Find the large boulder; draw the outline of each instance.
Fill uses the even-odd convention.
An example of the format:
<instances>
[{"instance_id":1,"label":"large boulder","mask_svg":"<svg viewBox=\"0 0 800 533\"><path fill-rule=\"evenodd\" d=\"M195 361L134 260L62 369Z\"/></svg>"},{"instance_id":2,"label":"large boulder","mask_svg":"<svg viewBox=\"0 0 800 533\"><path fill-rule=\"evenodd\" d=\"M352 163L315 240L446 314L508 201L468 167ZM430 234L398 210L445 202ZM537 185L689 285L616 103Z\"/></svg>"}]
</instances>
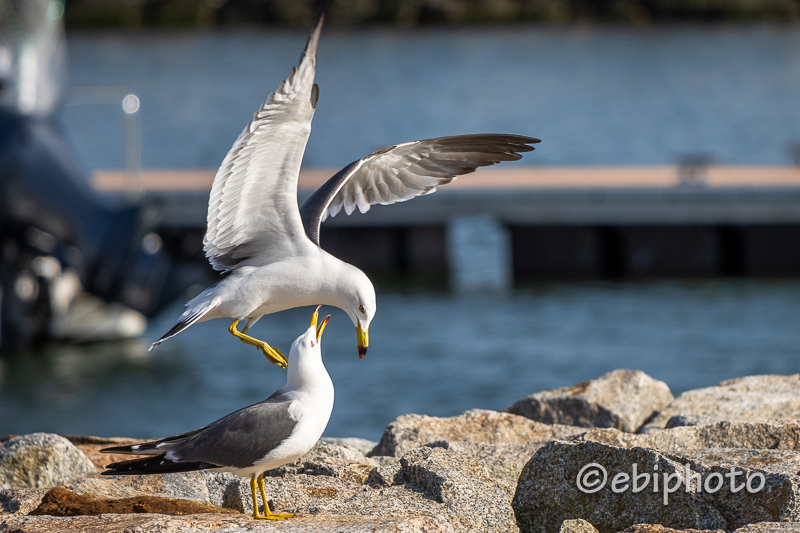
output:
<instances>
[{"instance_id":1,"label":"large boulder","mask_svg":"<svg viewBox=\"0 0 800 533\"><path fill-rule=\"evenodd\" d=\"M687 391L659 410L658 414L641 429L643 433L665 428L669 420L674 417L673 425L677 419L690 420L690 423L710 423L714 421L739 420L754 422L764 422L776 420L800 420L800 374L792 375L760 375L743 377L724 381L715 386Z\"/></svg>"},{"instance_id":2,"label":"large boulder","mask_svg":"<svg viewBox=\"0 0 800 533\"><path fill-rule=\"evenodd\" d=\"M368 455L372 457L379 456L390 456L399 457L417 447L444 441L470 441L497 444L527 444L546 441L555 438L561 438L583 432L581 429L562 425L550 425L536 422L514 414L477 409L468 411L460 415L447 418L432 417L424 415L410 414L401 416L387 426L378 444Z\"/></svg>"},{"instance_id":3,"label":"large boulder","mask_svg":"<svg viewBox=\"0 0 800 533\"><path fill-rule=\"evenodd\" d=\"M634 432L655 413L665 408L674 399L669 388L664 382L657 380L638 370L615 370L593 380L586 381L572 386L536 393L520 400L508 407L505 411L547 424L561 424L584 427L595 427L614 428L628 432Z\"/></svg>"},{"instance_id":4,"label":"large boulder","mask_svg":"<svg viewBox=\"0 0 800 533\"><path fill-rule=\"evenodd\" d=\"M0 488L47 488L71 482L86 475L95 473L95 466L85 455L67 440L57 435L44 433L36 433L12 438L0 444Z\"/></svg>"},{"instance_id":5,"label":"large boulder","mask_svg":"<svg viewBox=\"0 0 800 533\"><path fill-rule=\"evenodd\" d=\"M696 426L683 426L666 429L645 434L631 434L612 429L595 428L569 439L573 440L598 442L621 447L644 447L676 452L712 448L725 448L770 449L800 451L800 422L790 421L777 421L773 423L762 423L732 421Z\"/></svg>"},{"instance_id":6,"label":"large boulder","mask_svg":"<svg viewBox=\"0 0 800 533\"><path fill-rule=\"evenodd\" d=\"M640 447L626 448L595 442L574 442L552 441L538 451L523 469L513 502L518 524L523 532L556 533L562 520L579 517L590 522L602 533L615 533L637 523L659 524L674 529L733 529L758 522L797 521L800 517L800 480L796 474L800 471L800 452L778 450L708 449L675 454ZM632 481L635 475L637 480L635 488Z\"/></svg>"},{"instance_id":7,"label":"large boulder","mask_svg":"<svg viewBox=\"0 0 800 533\"><path fill-rule=\"evenodd\" d=\"M441 448L420 447L403 456L383 483L373 483L376 477L372 476L364 483L343 478L323 469L314 470L314 474L306 473L264 478L267 496L275 510L303 514L307 513L336 515L379 516L426 516L434 518L438 523L447 524L457 532L513 532L517 530L510 500L501 484L489 477L483 465L463 454ZM248 482L242 480L238 482L243 512L252 513Z\"/></svg>"}]
</instances>

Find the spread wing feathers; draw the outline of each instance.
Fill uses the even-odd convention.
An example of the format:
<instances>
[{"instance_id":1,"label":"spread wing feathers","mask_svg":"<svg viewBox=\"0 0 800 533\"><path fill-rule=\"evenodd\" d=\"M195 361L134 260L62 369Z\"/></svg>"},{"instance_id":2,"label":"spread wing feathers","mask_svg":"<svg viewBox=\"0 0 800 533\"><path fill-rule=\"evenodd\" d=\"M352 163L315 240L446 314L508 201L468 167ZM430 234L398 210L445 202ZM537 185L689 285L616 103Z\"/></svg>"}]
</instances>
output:
<instances>
[{"instance_id":1,"label":"spread wing feathers","mask_svg":"<svg viewBox=\"0 0 800 533\"><path fill-rule=\"evenodd\" d=\"M297 179L319 93L317 86L314 82L317 46L324 16L320 14L298 65L259 109L253 120L240 135L224 159L215 177L210 195L204 250L214 269L226 271L238 268L254 257L259 256L260 264L266 264L293 252L293 244L303 230L297 207Z\"/></svg>"},{"instance_id":2,"label":"spread wing feathers","mask_svg":"<svg viewBox=\"0 0 800 533\"><path fill-rule=\"evenodd\" d=\"M159 461L148 463L151 468L179 468L179 464L214 465L191 469L218 467L247 468L261 459L287 439L296 426L296 422L289 414L289 406L293 401L279 392L266 400L234 412L200 429L159 440L134 445L105 448L100 452L125 454L154 455ZM138 472L144 465L126 461ZM118 468L108 474L121 473Z\"/></svg>"},{"instance_id":3,"label":"spread wing feathers","mask_svg":"<svg viewBox=\"0 0 800 533\"><path fill-rule=\"evenodd\" d=\"M428 139L395 145L375 152L347 166L331 178L308 199L300 209L301 215L306 232L310 239L319 245L319 226L329 216L335 216L342 208L348 216L357 208L363 213L369 210L371 205L378 204L387 205L435 192L437 187L453 181L457 176L473 172L479 167L491 165L505 161L515 161L521 159L520 153L533 150L532 145L541 141L535 138L506 134L471 134Z\"/></svg>"}]
</instances>

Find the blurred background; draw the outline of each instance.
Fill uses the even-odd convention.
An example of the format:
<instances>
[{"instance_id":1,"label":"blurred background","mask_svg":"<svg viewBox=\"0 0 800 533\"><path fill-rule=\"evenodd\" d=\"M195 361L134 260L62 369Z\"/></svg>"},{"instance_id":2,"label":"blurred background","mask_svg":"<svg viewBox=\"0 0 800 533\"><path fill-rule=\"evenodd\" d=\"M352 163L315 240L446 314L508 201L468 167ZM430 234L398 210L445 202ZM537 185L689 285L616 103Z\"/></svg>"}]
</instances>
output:
<instances>
[{"instance_id":1,"label":"blurred background","mask_svg":"<svg viewBox=\"0 0 800 533\"><path fill-rule=\"evenodd\" d=\"M616 368L640 369L669 385L675 394L746 374L800 372L800 0L336 0L331 7L318 51L319 102L300 180L300 201L339 168L373 151L402 141L477 132L517 133L543 139L522 161L468 174L429 197L326 221L321 236L323 248L366 271L377 285L378 307L367 357L358 361L352 323L336 308L325 335L324 357L336 387L336 403L326 436L378 439L384 426L405 412L448 417L472 408L502 409L529 393L588 380ZM201 252L208 193L216 168L251 115L289 72L303 48L316 9L310 0L0 0L0 435L37 432L149 438L187 431L263 398L285 383L285 373L230 336L222 319L198 324L149 353L147 347L173 324L187 300L218 279ZM312 309L295 309L264 317L252 333L285 351L306 326Z\"/></svg>"}]
</instances>

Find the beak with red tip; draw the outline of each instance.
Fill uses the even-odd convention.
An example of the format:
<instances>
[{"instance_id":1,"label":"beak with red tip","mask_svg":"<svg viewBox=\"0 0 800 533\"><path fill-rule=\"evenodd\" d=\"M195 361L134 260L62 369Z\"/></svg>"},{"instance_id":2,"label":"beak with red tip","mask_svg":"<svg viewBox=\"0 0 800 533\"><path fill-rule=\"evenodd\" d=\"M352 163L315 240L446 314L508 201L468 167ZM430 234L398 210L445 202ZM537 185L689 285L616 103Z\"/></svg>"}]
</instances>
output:
<instances>
[{"instance_id":1,"label":"beak with red tip","mask_svg":"<svg viewBox=\"0 0 800 533\"><path fill-rule=\"evenodd\" d=\"M363 358L366 354L368 348L369 342L369 330L362 329L360 322L357 327L358 350L359 358Z\"/></svg>"}]
</instances>

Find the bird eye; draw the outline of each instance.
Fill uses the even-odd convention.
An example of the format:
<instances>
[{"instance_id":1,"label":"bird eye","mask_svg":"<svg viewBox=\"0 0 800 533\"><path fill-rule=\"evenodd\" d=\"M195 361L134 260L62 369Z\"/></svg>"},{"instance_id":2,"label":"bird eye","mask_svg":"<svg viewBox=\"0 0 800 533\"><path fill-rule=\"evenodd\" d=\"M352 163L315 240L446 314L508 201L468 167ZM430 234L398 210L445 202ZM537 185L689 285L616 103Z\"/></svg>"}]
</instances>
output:
<instances>
[{"instance_id":1,"label":"bird eye","mask_svg":"<svg viewBox=\"0 0 800 533\"><path fill-rule=\"evenodd\" d=\"M365 307L363 305L359 305L359 310L362 314L365 313Z\"/></svg>"},{"instance_id":2,"label":"bird eye","mask_svg":"<svg viewBox=\"0 0 800 533\"><path fill-rule=\"evenodd\" d=\"M313 340L311 341L310 342L310 346L313 347L315 346L315 344Z\"/></svg>"}]
</instances>

